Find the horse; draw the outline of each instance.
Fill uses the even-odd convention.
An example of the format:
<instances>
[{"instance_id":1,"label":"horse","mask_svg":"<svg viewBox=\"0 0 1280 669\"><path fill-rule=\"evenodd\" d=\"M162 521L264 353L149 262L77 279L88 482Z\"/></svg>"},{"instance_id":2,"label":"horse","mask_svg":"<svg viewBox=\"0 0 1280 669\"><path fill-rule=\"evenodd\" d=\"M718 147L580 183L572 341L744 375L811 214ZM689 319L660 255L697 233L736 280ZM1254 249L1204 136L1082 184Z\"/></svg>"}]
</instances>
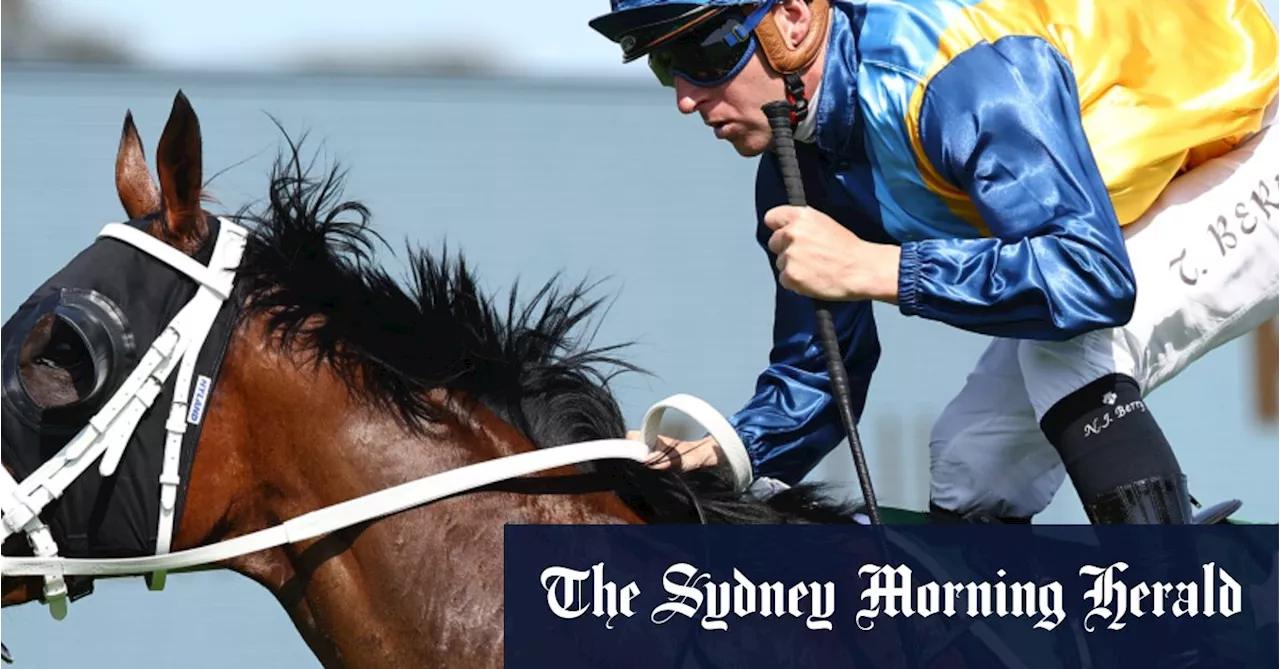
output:
<instances>
[{"instance_id":1,"label":"horse","mask_svg":"<svg viewBox=\"0 0 1280 669\"><path fill-rule=\"evenodd\" d=\"M558 445L624 437L627 426L609 384L620 373L646 373L621 357L627 343L601 347L578 333L604 303L585 282L563 286L558 274L521 305L518 281L503 301L482 292L464 255L410 248L410 278L398 281L373 261L380 238L363 203L342 198L344 171L335 164L317 179L304 167L299 144L290 139L272 169L264 206L220 217L205 209L200 121L186 96L178 90L156 150L154 178L130 111L126 113L115 164L115 186L129 226L188 259L208 264L231 220L247 229L234 280L187 375L193 387L186 421L166 414L175 387L171 379L116 452L106 451L103 468L87 469L31 522L45 524L64 557L115 558L185 550L252 534L300 515L430 475ZM852 510L814 485L797 486L764 500L737 491L722 471L657 470L631 460L606 458L502 481L306 540L286 543L209 565L246 576L272 593L318 660L327 667L443 666L490 667L503 665L503 527L509 524L851 523ZM104 235L67 264L4 325L4 467L14 481L21 481L82 430L183 306L204 287L146 252ZM41 578L4 576L3 607L43 599ZM15 527L3 545L5 556L33 555ZM71 599L91 593L93 577L67 577ZM160 514L170 517L171 535L157 527Z\"/></svg>"}]
</instances>

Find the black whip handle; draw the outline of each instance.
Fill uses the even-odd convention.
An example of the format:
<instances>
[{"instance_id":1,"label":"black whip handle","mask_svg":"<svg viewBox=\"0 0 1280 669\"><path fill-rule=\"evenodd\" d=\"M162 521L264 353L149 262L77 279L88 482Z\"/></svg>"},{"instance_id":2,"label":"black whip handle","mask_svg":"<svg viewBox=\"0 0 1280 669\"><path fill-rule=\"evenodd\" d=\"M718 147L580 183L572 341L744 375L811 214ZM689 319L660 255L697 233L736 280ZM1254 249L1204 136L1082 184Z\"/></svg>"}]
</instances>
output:
<instances>
[{"instance_id":1,"label":"black whip handle","mask_svg":"<svg viewBox=\"0 0 1280 669\"><path fill-rule=\"evenodd\" d=\"M817 333L823 347L830 379L840 418L851 448L865 506L872 524L881 525L878 505L852 409L852 397L848 377L840 351L830 307L826 302L815 300ZM771 127L776 152L789 203L793 206L807 206L795 147L790 115L792 106L784 99L766 104L763 108Z\"/></svg>"}]
</instances>

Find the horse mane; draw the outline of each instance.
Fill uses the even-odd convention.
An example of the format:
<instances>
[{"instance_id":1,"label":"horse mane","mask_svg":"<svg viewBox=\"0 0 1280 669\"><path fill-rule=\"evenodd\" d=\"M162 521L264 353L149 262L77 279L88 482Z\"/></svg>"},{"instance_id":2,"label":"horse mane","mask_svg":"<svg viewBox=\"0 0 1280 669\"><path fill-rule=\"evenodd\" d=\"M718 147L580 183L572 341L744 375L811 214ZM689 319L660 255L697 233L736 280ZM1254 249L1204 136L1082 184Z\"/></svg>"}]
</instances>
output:
<instances>
[{"instance_id":1,"label":"horse mane","mask_svg":"<svg viewBox=\"0 0 1280 669\"><path fill-rule=\"evenodd\" d=\"M616 375L626 372L647 373L618 355L629 343L595 347L577 331L602 308L603 300L588 297L594 286L583 282L562 289L559 274L542 285L524 306L519 306L519 281L511 287L504 304L481 291L477 278L460 252L451 258L446 244L437 255L406 244L410 277L405 286L374 261L375 245L391 248L370 225L370 212L361 202L342 199L345 173L336 162L320 179L312 177L300 158L300 145L285 135L289 150L278 157L271 174L268 200L262 212L243 211L235 217L251 228L240 270L237 291L241 320L260 315L283 349L317 365L327 364L355 396L397 417L407 429L420 434L441 415L425 396L435 388L461 392L467 400L481 402L541 448L595 439L624 437L627 424L608 386ZM658 472L633 462L611 462L583 468L611 478L629 503L656 519L696 519L691 493L710 522L787 522L803 515L825 522L848 522L850 508L821 506L818 487L798 487L767 504L733 494L727 479L712 471Z\"/></svg>"}]
</instances>

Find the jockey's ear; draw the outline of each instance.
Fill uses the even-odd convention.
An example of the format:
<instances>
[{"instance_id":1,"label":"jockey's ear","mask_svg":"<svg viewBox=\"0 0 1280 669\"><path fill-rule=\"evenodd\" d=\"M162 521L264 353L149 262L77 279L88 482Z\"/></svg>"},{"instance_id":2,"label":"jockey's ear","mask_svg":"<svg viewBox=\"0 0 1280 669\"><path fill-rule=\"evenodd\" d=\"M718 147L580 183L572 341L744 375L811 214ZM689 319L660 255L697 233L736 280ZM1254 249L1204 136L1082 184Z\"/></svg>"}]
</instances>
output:
<instances>
[{"instance_id":1,"label":"jockey's ear","mask_svg":"<svg viewBox=\"0 0 1280 669\"><path fill-rule=\"evenodd\" d=\"M130 111L127 111L119 144L115 167L115 180L118 196L127 216L131 219L139 219L159 211L161 207L160 191L150 173L146 162L144 150Z\"/></svg>"},{"instance_id":2,"label":"jockey's ear","mask_svg":"<svg viewBox=\"0 0 1280 669\"><path fill-rule=\"evenodd\" d=\"M755 30L763 52L771 67L779 72L795 72L812 64L826 41L830 11L828 0L784 0L773 8L770 14Z\"/></svg>"},{"instance_id":3,"label":"jockey's ear","mask_svg":"<svg viewBox=\"0 0 1280 669\"><path fill-rule=\"evenodd\" d=\"M157 162L164 216L163 235L169 243L189 254L194 253L207 231L201 206L202 166L202 141L198 118L184 94L178 91L157 150Z\"/></svg>"},{"instance_id":4,"label":"jockey's ear","mask_svg":"<svg viewBox=\"0 0 1280 669\"><path fill-rule=\"evenodd\" d=\"M771 17L786 47L790 50L795 50L805 39L812 28L813 18L809 4L804 0L784 0L775 9Z\"/></svg>"}]
</instances>

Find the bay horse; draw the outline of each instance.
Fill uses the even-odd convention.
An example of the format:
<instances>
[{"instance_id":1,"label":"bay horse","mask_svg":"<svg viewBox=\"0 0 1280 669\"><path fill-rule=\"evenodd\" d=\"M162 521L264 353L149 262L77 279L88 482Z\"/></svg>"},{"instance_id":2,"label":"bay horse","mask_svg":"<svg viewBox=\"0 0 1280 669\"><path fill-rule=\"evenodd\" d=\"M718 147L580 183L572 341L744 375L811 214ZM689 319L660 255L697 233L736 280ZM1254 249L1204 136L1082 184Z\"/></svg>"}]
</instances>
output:
<instances>
[{"instance_id":1,"label":"bay horse","mask_svg":"<svg viewBox=\"0 0 1280 669\"><path fill-rule=\"evenodd\" d=\"M556 445L625 436L626 422L608 387L615 373L643 371L622 359L619 346L596 347L577 332L602 304L584 283L565 288L550 280L522 307L513 286L506 305L482 293L465 259L410 250L411 279L405 286L372 262L377 237L362 203L341 200L343 173L335 166L320 179L310 176L292 139L272 171L265 206L231 217L250 229L225 310L205 347L219 364L191 409L200 437L172 468L181 481L169 549L182 550L252 533L312 511L435 473ZM602 460L494 484L306 541L290 543L215 564L258 582L276 597L317 659L329 667L495 667L503 664L503 525L510 524L679 523L851 523L851 509L826 500L817 487L799 486L763 501L737 493L718 471L657 471L627 460ZM39 292L4 326L5 408L29 423L5 417L4 466L19 481L74 436L198 286L142 252L128 262L89 261L96 246L117 255L125 245L101 239L56 275L76 277L75 291L54 292L49 313L28 312ZM130 225L188 257L206 263L221 220L203 208L201 131L195 111L179 90L158 145L153 178L130 113L126 115L115 168L116 190ZM66 558L152 555L157 544L154 501L160 495L161 451L142 440L125 450L113 477L90 468L40 515ZM128 286L129 333L107 331L99 342L56 309L114 282ZM41 578L5 577L3 606L42 599ZM33 554L15 532L4 545L5 556ZM165 423L165 403L158 400L139 426ZM73 597L91 587L92 578L72 581ZM100 352L110 342L118 360Z\"/></svg>"}]
</instances>

